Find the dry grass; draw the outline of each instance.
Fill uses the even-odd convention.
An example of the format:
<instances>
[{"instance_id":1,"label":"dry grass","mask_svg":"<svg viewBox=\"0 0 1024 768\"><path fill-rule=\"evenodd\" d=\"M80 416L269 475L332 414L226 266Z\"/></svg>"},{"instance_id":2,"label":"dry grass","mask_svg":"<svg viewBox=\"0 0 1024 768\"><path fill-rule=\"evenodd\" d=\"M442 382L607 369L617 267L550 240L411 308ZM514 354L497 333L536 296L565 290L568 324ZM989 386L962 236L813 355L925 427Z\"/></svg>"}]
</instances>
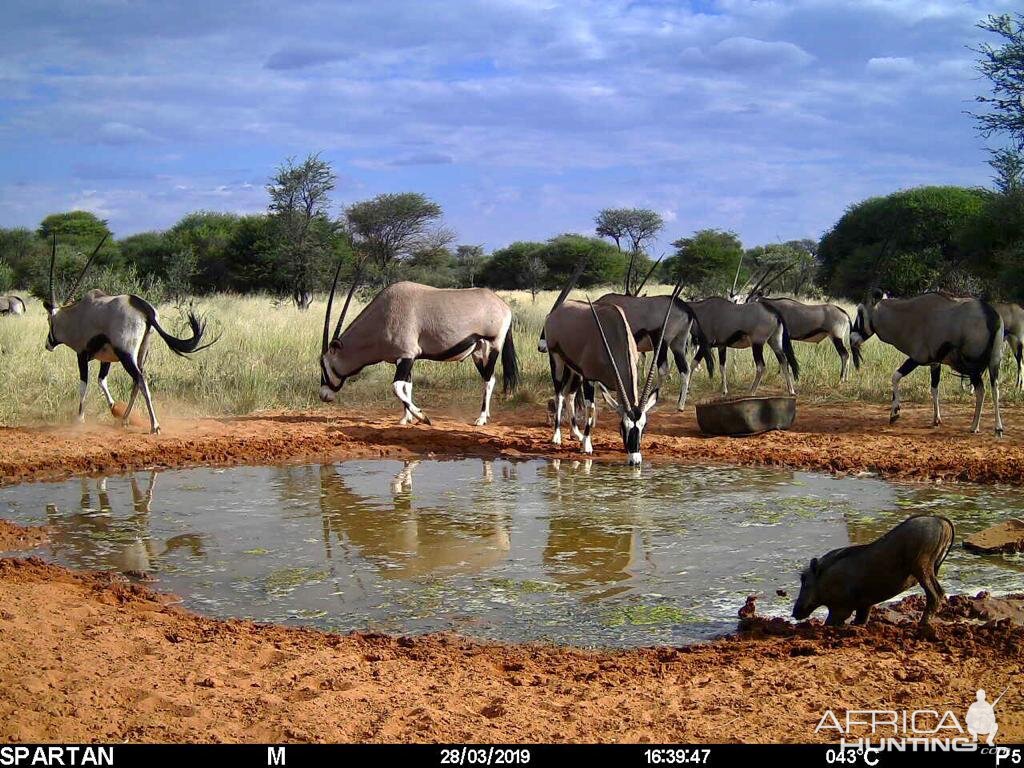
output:
<instances>
[{"instance_id":1,"label":"dry grass","mask_svg":"<svg viewBox=\"0 0 1024 768\"><path fill-rule=\"evenodd\" d=\"M275 308L267 296L216 295L198 300L196 309L209 318L211 334L222 336L217 344L187 360L173 355L158 338L153 342L148 371L159 415L242 414L272 408L303 408L318 405L319 372L317 362L324 307L323 296L305 313L288 304ZM0 317L0 359L6 384L0 394L0 423L13 424L67 421L76 409L78 372L74 356L67 346L48 353L44 346L48 325L40 302L31 299L24 317ZM864 346L865 364L848 383L838 385L839 360L830 342L794 345L803 370L797 389L802 398L818 401L889 401L891 374L904 358L893 348L873 339ZM523 385L512 402L542 406L551 392L547 359L535 347L546 312L555 298L554 292L539 293L534 303L528 292L500 292L513 308L515 344L521 361ZM468 414L477 409L481 380L470 360L456 364L419 361L414 371L417 401L426 408L440 403L464 406ZM396 406L390 385L394 367L384 364L368 368L344 386L335 407ZM745 389L754 375L750 351L733 349L730 354L730 381L733 392ZM929 374L921 369L905 380L903 390L906 401L927 401ZM703 369L694 376L690 402L717 392L720 380L711 385ZM942 394L943 401L967 401L971 396L961 390L959 379L945 373ZM114 399L127 399L131 381L117 365L109 378ZM163 306L160 313L166 328L177 334L186 333L182 316L174 306ZM93 362L87 412L94 418L106 409L94 381L97 363ZM1007 356L1002 379L1005 402L1019 402L1021 398L1012 386L1015 376ZM782 387L777 365L770 359L764 386L769 390ZM676 375L662 394L674 400L679 390Z\"/></svg>"}]
</instances>

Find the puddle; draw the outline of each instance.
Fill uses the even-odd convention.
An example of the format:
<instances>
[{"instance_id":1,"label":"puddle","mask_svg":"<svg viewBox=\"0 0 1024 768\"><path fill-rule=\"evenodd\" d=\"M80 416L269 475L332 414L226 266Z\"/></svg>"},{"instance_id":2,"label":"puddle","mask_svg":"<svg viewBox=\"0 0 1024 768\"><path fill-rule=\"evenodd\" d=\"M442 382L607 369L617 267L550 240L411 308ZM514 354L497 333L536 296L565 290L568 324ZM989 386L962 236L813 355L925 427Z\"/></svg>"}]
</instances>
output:
<instances>
[{"instance_id":1,"label":"puddle","mask_svg":"<svg viewBox=\"0 0 1024 768\"><path fill-rule=\"evenodd\" d=\"M946 592L1024 591L1024 555L980 557L961 550L961 537L1022 511L1024 495L999 487L898 485L875 478L843 478L781 469L691 467L655 463L638 470L597 463L466 459L446 461L353 460L330 465L181 470L0 488L0 516L25 524L48 524L55 530L44 556L75 568L150 572L161 589L182 595L186 606L210 615L316 626L342 631L357 629L404 633L452 630L478 637L515 641L546 640L585 646L626 646L694 642L733 629L745 596L757 593L761 613L787 615L798 587L797 571L811 558L838 546L869 541L912 513L941 513L956 522L958 542L940 573Z\"/></svg>"}]
</instances>

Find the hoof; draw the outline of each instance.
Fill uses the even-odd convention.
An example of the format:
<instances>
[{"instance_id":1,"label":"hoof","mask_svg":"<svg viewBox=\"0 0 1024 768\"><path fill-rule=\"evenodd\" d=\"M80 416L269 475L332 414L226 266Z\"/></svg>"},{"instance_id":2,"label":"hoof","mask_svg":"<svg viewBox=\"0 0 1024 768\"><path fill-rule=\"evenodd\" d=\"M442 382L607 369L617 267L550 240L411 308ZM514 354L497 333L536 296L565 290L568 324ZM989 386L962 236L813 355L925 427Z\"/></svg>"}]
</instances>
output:
<instances>
[{"instance_id":1,"label":"hoof","mask_svg":"<svg viewBox=\"0 0 1024 768\"><path fill-rule=\"evenodd\" d=\"M421 413L418 418L419 418L420 422L430 426L433 424L426 415Z\"/></svg>"},{"instance_id":2,"label":"hoof","mask_svg":"<svg viewBox=\"0 0 1024 768\"><path fill-rule=\"evenodd\" d=\"M900 413L898 411L890 414L889 423L893 424L898 421L900 417Z\"/></svg>"},{"instance_id":3,"label":"hoof","mask_svg":"<svg viewBox=\"0 0 1024 768\"><path fill-rule=\"evenodd\" d=\"M479 418L474 422L474 426L485 426L487 423L487 419L483 417Z\"/></svg>"},{"instance_id":4,"label":"hoof","mask_svg":"<svg viewBox=\"0 0 1024 768\"><path fill-rule=\"evenodd\" d=\"M938 639L937 633L934 627L929 623L921 623L918 628L918 636L927 640L934 641Z\"/></svg>"},{"instance_id":5,"label":"hoof","mask_svg":"<svg viewBox=\"0 0 1024 768\"><path fill-rule=\"evenodd\" d=\"M1003 437L1004 431L1002 428L996 428L995 431L995 435L998 439L999 438Z\"/></svg>"},{"instance_id":6,"label":"hoof","mask_svg":"<svg viewBox=\"0 0 1024 768\"><path fill-rule=\"evenodd\" d=\"M161 430L159 426L156 426L151 428L150 434L160 434Z\"/></svg>"}]
</instances>

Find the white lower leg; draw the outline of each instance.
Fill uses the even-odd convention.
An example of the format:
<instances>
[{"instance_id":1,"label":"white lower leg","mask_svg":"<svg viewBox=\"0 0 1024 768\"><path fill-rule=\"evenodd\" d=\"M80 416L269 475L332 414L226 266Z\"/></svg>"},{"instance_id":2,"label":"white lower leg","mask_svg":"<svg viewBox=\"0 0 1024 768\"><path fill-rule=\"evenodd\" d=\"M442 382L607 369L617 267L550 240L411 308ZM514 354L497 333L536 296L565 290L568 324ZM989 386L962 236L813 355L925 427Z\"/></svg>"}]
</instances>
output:
<instances>
[{"instance_id":1,"label":"white lower leg","mask_svg":"<svg viewBox=\"0 0 1024 768\"><path fill-rule=\"evenodd\" d=\"M562 441L561 434L562 412L564 403L564 397L561 392L556 394L555 417L555 430L552 439L552 443L560 446Z\"/></svg>"},{"instance_id":2,"label":"white lower leg","mask_svg":"<svg viewBox=\"0 0 1024 768\"><path fill-rule=\"evenodd\" d=\"M87 381L80 381L79 386L79 405L77 417L77 422L83 422L84 420L85 398L88 387Z\"/></svg>"},{"instance_id":3,"label":"white lower leg","mask_svg":"<svg viewBox=\"0 0 1024 768\"><path fill-rule=\"evenodd\" d=\"M109 391L106 378L98 378L98 384L100 389L107 402L108 406L112 408L114 404L114 401Z\"/></svg>"},{"instance_id":4,"label":"white lower leg","mask_svg":"<svg viewBox=\"0 0 1024 768\"><path fill-rule=\"evenodd\" d=\"M975 391L976 405L974 418L971 429L972 433L978 433L980 429L981 414L985 397L985 388L983 383L975 387Z\"/></svg>"},{"instance_id":5,"label":"white lower leg","mask_svg":"<svg viewBox=\"0 0 1024 768\"><path fill-rule=\"evenodd\" d=\"M677 403L677 411L684 411L687 397L690 377L690 372L681 374L681 388Z\"/></svg>"},{"instance_id":6,"label":"white lower leg","mask_svg":"<svg viewBox=\"0 0 1024 768\"><path fill-rule=\"evenodd\" d=\"M140 379L139 385L147 406L151 421L151 433L160 433L160 428L151 399L149 388L144 376L140 373L139 379Z\"/></svg>"},{"instance_id":7,"label":"white lower leg","mask_svg":"<svg viewBox=\"0 0 1024 768\"><path fill-rule=\"evenodd\" d=\"M596 406L594 402L585 401L586 425L582 445L582 452L586 454L593 454L593 449L591 436L596 420Z\"/></svg>"},{"instance_id":8,"label":"white lower leg","mask_svg":"<svg viewBox=\"0 0 1024 768\"><path fill-rule=\"evenodd\" d=\"M902 375L898 370L892 375L892 401L890 415L890 422L894 421L899 417L900 409L900 404L899 385Z\"/></svg>"},{"instance_id":9,"label":"white lower leg","mask_svg":"<svg viewBox=\"0 0 1024 768\"><path fill-rule=\"evenodd\" d=\"M756 364L756 375L750 390L751 393L756 392L761 382L765 372L766 366L762 363Z\"/></svg>"},{"instance_id":10,"label":"white lower leg","mask_svg":"<svg viewBox=\"0 0 1024 768\"><path fill-rule=\"evenodd\" d=\"M1004 429L1001 418L1000 401L1000 396L998 378L996 378L992 383L995 417L995 434L998 436L1002 436Z\"/></svg>"},{"instance_id":11,"label":"white lower leg","mask_svg":"<svg viewBox=\"0 0 1024 768\"><path fill-rule=\"evenodd\" d=\"M937 426L941 425L941 420L939 402L939 391L938 387L932 387L931 391L933 406L933 426Z\"/></svg>"},{"instance_id":12,"label":"white lower leg","mask_svg":"<svg viewBox=\"0 0 1024 768\"><path fill-rule=\"evenodd\" d=\"M492 395L495 385L496 380L493 376L484 384L484 392L481 412L476 422L476 426L482 426L486 424L489 418L490 414L489 408Z\"/></svg>"}]
</instances>

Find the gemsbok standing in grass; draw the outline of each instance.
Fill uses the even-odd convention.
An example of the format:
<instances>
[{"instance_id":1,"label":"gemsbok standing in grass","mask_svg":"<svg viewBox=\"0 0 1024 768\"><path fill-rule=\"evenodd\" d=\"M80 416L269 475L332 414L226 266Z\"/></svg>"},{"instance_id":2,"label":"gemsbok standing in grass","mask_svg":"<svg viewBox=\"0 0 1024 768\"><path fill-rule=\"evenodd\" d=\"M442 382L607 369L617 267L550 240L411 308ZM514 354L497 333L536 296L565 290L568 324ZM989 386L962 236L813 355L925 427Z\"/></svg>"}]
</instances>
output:
<instances>
[{"instance_id":1,"label":"gemsbok standing in grass","mask_svg":"<svg viewBox=\"0 0 1024 768\"><path fill-rule=\"evenodd\" d=\"M156 331L174 353L183 356L206 348L213 342L200 346L206 326L191 310L188 317L193 337L181 340L166 332L160 325L157 310L142 298L134 295L107 295L95 288L73 303L58 302L54 286L54 267L56 255L56 237L54 233L49 275L49 297L43 302L48 315L49 331L45 347L51 351L61 344L69 346L77 355L80 376L78 422L84 421L85 396L88 386L88 364L93 358L100 361L98 385L109 406L113 409L114 403L106 381L112 362L120 362L133 381L132 393L121 423L127 428L137 394L141 390L149 412L152 434L160 432L144 370L152 329ZM68 294L67 299L75 295L89 267L105 241L105 236L93 251Z\"/></svg>"},{"instance_id":2,"label":"gemsbok standing in grass","mask_svg":"<svg viewBox=\"0 0 1024 768\"><path fill-rule=\"evenodd\" d=\"M639 352L651 352L658 345L661 351L658 361L659 374L663 377L669 373L668 352L671 351L680 374L682 383L677 402L677 410L684 410L691 373L689 354L692 339L703 356L709 376L713 376L713 358L696 316L684 300L666 295L652 296L638 296L610 293L598 298L596 304L613 304L621 308L633 333ZM672 308L668 323L664 328L666 343L659 345L663 319L670 307Z\"/></svg>"},{"instance_id":3,"label":"gemsbok standing in grass","mask_svg":"<svg viewBox=\"0 0 1024 768\"><path fill-rule=\"evenodd\" d=\"M0 296L0 316L10 315L14 316L23 315L26 310L25 302L18 296L12 294Z\"/></svg>"},{"instance_id":4,"label":"gemsbok standing in grass","mask_svg":"<svg viewBox=\"0 0 1024 768\"><path fill-rule=\"evenodd\" d=\"M961 299L938 293L928 293L904 299L889 299L880 290L874 290L868 302L858 306L857 315L851 335L851 345L857 355L861 345L873 335L907 355L907 360L894 372L890 424L900 417L900 380L919 366L930 365L933 408L933 427L941 424L938 393L941 365L947 365L960 374L968 377L974 388L976 400L972 432L980 432L981 413L985 397L983 375L987 370L993 394L995 418L995 434L1000 437L1004 431L1000 411L998 377L1003 341L1003 321L992 304L976 299Z\"/></svg>"},{"instance_id":5,"label":"gemsbok standing in grass","mask_svg":"<svg viewBox=\"0 0 1024 768\"><path fill-rule=\"evenodd\" d=\"M552 443L561 445L561 413L566 400L573 404L577 390L582 389L586 422L581 434L573 411L573 432L581 439L581 451L589 455L593 450L591 436L596 418L595 383L600 388L607 403L620 416L620 435L631 466L638 466L643 462L640 447L649 412L658 400L658 389L653 385L671 311L681 288L678 284L665 308L648 374L641 388L637 378L638 349L633 333L622 307L612 303L595 303L563 300L568 291L564 291L545 321L543 340L548 354L556 400L555 427Z\"/></svg>"},{"instance_id":6,"label":"gemsbok standing in grass","mask_svg":"<svg viewBox=\"0 0 1024 768\"><path fill-rule=\"evenodd\" d=\"M1016 385L1019 390L1024 388L1024 309L1019 304L999 302L992 304L1003 320L1004 332L1004 339L1007 343L1015 359L1017 368Z\"/></svg>"},{"instance_id":7,"label":"gemsbok standing in grass","mask_svg":"<svg viewBox=\"0 0 1024 768\"><path fill-rule=\"evenodd\" d=\"M749 392L756 393L765 373L764 349L766 345L772 349L781 367L789 394L795 394L794 380L799 378L799 365L794 352L791 338L784 319L780 312L770 305L757 302L738 304L722 297L713 297L702 300L686 302L694 313L708 346L718 348L722 380L722 395L728 395L726 348L751 348L756 366L756 374ZM698 348L698 358L703 355Z\"/></svg>"},{"instance_id":8,"label":"gemsbok standing in grass","mask_svg":"<svg viewBox=\"0 0 1024 768\"><path fill-rule=\"evenodd\" d=\"M519 369L512 334L512 311L493 291L484 288L440 289L411 282L398 282L383 289L342 332L342 327L359 279L358 269L333 333L329 335L332 306L338 279L337 270L327 304L322 338L320 399L331 403L347 379L370 365L387 361L397 366L392 388L405 409L400 424L419 421L429 425L431 421L413 401L412 371L415 360L460 362L471 355L484 383L480 415L474 424L484 426L490 417L490 403L495 384L495 367L500 355L502 365L504 393L510 394L518 385Z\"/></svg>"},{"instance_id":9,"label":"gemsbok standing in grass","mask_svg":"<svg viewBox=\"0 0 1024 768\"><path fill-rule=\"evenodd\" d=\"M773 308L781 315L792 340L816 344L829 337L841 360L840 382L848 381L850 353L847 348L853 321L844 309L834 304L806 304L791 298L781 297L777 298L757 297L754 300ZM854 366L859 369L860 363L859 353L854 352L853 357Z\"/></svg>"}]
</instances>

